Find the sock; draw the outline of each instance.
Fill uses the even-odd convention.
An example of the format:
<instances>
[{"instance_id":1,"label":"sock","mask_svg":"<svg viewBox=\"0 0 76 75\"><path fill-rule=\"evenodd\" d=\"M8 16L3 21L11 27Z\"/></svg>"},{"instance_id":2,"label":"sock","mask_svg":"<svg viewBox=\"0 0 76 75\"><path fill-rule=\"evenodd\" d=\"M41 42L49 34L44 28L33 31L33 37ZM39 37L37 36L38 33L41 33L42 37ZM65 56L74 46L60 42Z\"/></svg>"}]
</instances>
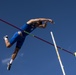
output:
<instances>
[{"instance_id":1,"label":"sock","mask_svg":"<svg viewBox=\"0 0 76 75\"><path fill-rule=\"evenodd\" d=\"M4 40L8 40L8 38L4 38Z\"/></svg>"},{"instance_id":2,"label":"sock","mask_svg":"<svg viewBox=\"0 0 76 75\"><path fill-rule=\"evenodd\" d=\"M10 61L10 64L12 64L13 60L12 58Z\"/></svg>"}]
</instances>

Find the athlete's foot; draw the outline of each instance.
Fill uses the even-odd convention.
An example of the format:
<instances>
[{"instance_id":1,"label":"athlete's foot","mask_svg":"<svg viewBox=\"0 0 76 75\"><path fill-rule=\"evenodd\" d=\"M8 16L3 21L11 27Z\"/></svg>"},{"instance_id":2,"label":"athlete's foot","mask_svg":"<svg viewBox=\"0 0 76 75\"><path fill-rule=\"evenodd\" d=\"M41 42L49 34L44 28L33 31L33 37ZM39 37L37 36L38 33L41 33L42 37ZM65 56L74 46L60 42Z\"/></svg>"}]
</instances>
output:
<instances>
[{"instance_id":1,"label":"athlete's foot","mask_svg":"<svg viewBox=\"0 0 76 75\"><path fill-rule=\"evenodd\" d=\"M7 39L8 39L8 35L6 35L2 38Z\"/></svg>"},{"instance_id":2,"label":"athlete's foot","mask_svg":"<svg viewBox=\"0 0 76 75\"><path fill-rule=\"evenodd\" d=\"M7 70L10 70L11 69L11 65L13 64L8 63Z\"/></svg>"}]
</instances>

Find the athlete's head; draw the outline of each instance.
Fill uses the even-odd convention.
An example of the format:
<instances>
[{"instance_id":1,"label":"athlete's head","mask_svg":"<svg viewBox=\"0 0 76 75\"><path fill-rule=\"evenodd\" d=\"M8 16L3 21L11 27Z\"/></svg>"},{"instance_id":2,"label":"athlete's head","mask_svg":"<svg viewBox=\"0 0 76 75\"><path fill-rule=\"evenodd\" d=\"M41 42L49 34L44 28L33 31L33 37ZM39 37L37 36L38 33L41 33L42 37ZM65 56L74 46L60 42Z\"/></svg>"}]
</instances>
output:
<instances>
[{"instance_id":1,"label":"athlete's head","mask_svg":"<svg viewBox=\"0 0 76 75\"><path fill-rule=\"evenodd\" d=\"M42 21L38 21L37 24L37 25L41 25L42 23Z\"/></svg>"},{"instance_id":2,"label":"athlete's head","mask_svg":"<svg viewBox=\"0 0 76 75\"><path fill-rule=\"evenodd\" d=\"M34 24L37 28L39 25L42 25L42 21L36 21L38 22L34 22Z\"/></svg>"}]
</instances>

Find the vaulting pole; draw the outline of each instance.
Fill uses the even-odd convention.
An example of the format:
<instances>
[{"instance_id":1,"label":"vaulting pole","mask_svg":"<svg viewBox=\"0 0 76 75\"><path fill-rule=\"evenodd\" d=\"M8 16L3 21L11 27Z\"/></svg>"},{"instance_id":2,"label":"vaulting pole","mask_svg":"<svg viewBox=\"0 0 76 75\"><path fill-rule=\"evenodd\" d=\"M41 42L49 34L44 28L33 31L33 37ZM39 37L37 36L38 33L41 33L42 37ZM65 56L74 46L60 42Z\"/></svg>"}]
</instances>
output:
<instances>
[{"instance_id":1,"label":"vaulting pole","mask_svg":"<svg viewBox=\"0 0 76 75\"><path fill-rule=\"evenodd\" d=\"M61 68L63 75L66 75L65 72L61 59L59 54L58 50L54 37L53 32L50 32L51 34L54 45L57 55Z\"/></svg>"}]
</instances>

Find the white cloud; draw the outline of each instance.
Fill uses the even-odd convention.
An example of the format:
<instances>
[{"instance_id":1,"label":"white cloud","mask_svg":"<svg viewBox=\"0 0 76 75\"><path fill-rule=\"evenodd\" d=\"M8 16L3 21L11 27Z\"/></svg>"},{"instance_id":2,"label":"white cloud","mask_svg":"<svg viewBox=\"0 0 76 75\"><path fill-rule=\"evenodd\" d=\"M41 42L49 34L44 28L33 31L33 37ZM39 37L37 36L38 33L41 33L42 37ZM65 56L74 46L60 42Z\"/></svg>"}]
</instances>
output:
<instances>
[{"instance_id":1,"label":"white cloud","mask_svg":"<svg viewBox=\"0 0 76 75\"><path fill-rule=\"evenodd\" d=\"M10 58L5 58L7 59L3 59L2 62L3 64L7 64L9 62Z\"/></svg>"}]
</instances>

